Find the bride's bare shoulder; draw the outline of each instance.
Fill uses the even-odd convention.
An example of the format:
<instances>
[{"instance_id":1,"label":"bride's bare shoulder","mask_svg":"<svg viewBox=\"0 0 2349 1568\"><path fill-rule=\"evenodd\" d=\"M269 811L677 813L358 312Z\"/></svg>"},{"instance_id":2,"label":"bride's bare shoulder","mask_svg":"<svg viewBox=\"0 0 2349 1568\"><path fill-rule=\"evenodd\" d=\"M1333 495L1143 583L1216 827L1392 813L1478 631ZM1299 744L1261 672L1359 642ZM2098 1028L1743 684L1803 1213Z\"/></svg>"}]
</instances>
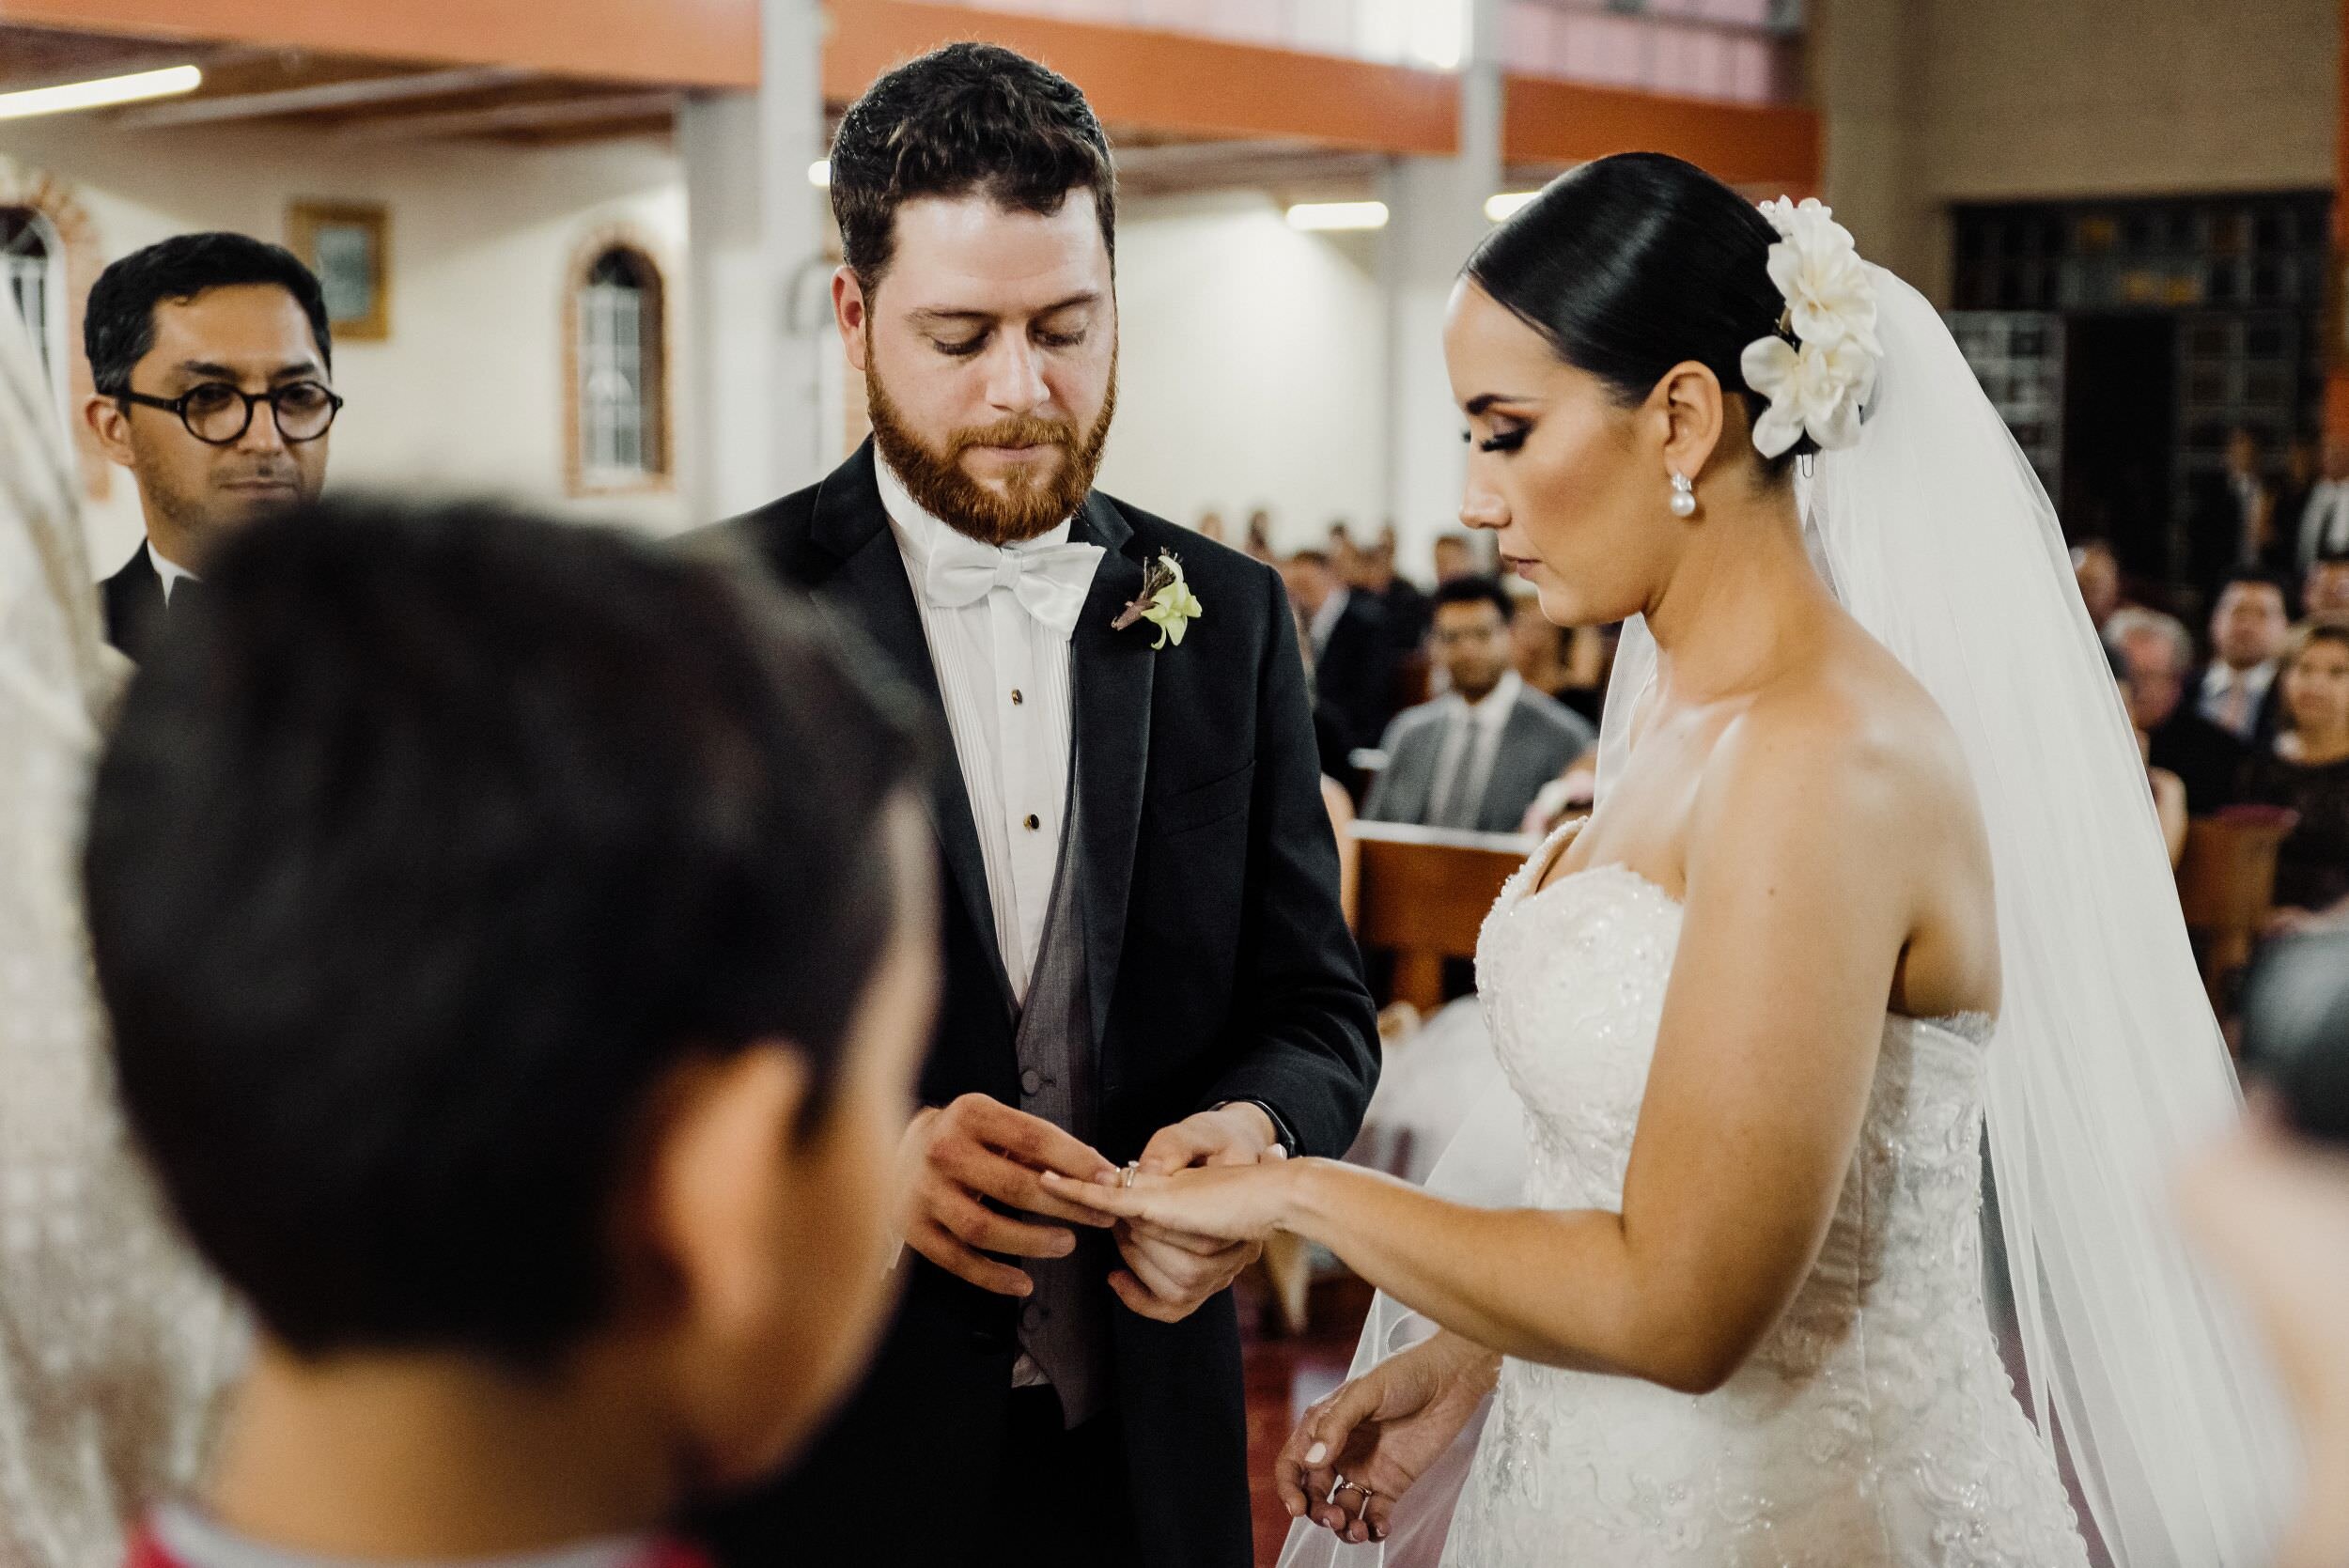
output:
<instances>
[{"instance_id":1,"label":"bride's bare shoulder","mask_svg":"<svg viewBox=\"0 0 2349 1568\"><path fill-rule=\"evenodd\" d=\"M1930 695L1890 653L1863 634L1760 691L1721 738L1701 795L1749 808L1766 799L1810 802L1814 809L1918 825L1948 813L1970 822L1974 810L1971 785L1955 732Z\"/></svg>"}]
</instances>

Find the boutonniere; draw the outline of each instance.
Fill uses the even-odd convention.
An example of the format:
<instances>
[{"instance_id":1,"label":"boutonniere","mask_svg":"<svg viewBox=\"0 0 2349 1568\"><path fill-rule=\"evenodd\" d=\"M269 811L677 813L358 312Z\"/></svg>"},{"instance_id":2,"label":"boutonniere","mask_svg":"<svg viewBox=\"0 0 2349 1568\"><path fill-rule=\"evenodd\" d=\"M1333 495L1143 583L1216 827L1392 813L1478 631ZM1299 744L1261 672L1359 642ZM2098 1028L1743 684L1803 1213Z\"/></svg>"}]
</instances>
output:
<instances>
[{"instance_id":1,"label":"boutonniere","mask_svg":"<svg viewBox=\"0 0 2349 1568\"><path fill-rule=\"evenodd\" d=\"M1128 605L1112 623L1112 629L1122 630L1146 620L1161 629L1153 650L1165 647L1169 642L1180 645L1190 622L1205 613L1203 604L1188 585L1180 561L1174 553L1163 552L1147 568L1140 596Z\"/></svg>"}]
</instances>

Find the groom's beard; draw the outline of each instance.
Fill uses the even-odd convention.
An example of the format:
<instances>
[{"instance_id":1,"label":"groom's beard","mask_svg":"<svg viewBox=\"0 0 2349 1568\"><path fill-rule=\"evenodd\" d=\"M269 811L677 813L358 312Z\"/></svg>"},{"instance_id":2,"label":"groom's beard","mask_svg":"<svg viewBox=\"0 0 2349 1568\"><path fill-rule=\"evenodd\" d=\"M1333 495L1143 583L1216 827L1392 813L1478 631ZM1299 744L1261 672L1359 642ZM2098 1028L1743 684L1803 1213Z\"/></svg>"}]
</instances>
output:
<instances>
[{"instance_id":1,"label":"groom's beard","mask_svg":"<svg viewBox=\"0 0 2349 1568\"><path fill-rule=\"evenodd\" d=\"M1038 538L1069 519L1084 502L1097 472L1116 406L1116 363L1113 357L1104 405L1090 429L1080 435L1074 424L1030 415L1011 416L989 426L957 430L951 435L942 453L930 448L905 422L876 365L868 356L867 395L870 424L878 449L913 500L926 511L972 537L999 546ZM1040 477L1020 467L1009 470L1003 491L976 481L961 465L962 455L977 447L1047 445L1058 448L1061 459Z\"/></svg>"}]
</instances>

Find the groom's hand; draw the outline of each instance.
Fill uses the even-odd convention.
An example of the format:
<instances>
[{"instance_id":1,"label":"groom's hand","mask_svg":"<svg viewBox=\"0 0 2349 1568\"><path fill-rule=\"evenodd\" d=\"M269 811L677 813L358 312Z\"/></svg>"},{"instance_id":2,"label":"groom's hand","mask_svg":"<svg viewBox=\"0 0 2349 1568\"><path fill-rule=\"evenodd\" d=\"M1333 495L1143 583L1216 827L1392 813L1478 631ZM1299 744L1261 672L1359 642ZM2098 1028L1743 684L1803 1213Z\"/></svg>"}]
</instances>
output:
<instances>
[{"instance_id":1,"label":"groom's hand","mask_svg":"<svg viewBox=\"0 0 2349 1568\"><path fill-rule=\"evenodd\" d=\"M1024 1297L1034 1288L1028 1274L984 1253L1023 1258L1060 1258L1074 1250L1075 1234L1064 1226L1039 1225L1010 1218L987 1205L988 1200L1026 1214L1104 1229L1109 1219L1051 1196L1039 1183L1045 1169L1085 1182L1115 1169L1104 1157L1057 1126L983 1095L968 1094L941 1109L925 1110L913 1119L901 1143L895 1175L898 1233L911 1249L951 1274L995 1294Z\"/></svg>"},{"instance_id":2,"label":"groom's hand","mask_svg":"<svg viewBox=\"0 0 2349 1568\"><path fill-rule=\"evenodd\" d=\"M1130 1311L1159 1322L1179 1322L1233 1283L1262 1251L1262 1242L1229 1243L1135 1222L1119 1222L1114 1233L1126 1268L1111 1274L1110 1286ZM1164 1175L1190 1167L1248 1165L1285 1157L1271 1119L1260 1106L1237 1102L1190 1117L1159 1132L1147 1144L1139 1163L1143 1173Z\"/></svg>"}]
</instances>

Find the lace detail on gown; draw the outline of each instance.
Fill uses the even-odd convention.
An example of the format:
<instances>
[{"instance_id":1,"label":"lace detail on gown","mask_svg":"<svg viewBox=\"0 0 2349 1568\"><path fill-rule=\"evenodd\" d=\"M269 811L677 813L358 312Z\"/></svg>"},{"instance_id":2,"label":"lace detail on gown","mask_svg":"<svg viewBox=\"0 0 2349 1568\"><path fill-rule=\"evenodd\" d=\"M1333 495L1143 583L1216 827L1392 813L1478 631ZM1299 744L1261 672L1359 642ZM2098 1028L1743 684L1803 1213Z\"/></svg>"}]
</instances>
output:
<instances>
[{"instance_id":1,"label":"lace detail on gown","mask_svg":"<svg viewBox=\"0 0 2349 1568\"><path fill-rule=\"evenodd\" d=\"M117 1105L76 892L79 826L99 709L114 681L66 471L42 422L54 418L13 322L0 308L0 1568L97 1568L122 1560L122 1519L194 1479L224 1389L243 1359L246 1330L223 1290L182 1246L135 1154Z\"/></svg>"},{"instance_id":2,"label":"lace detail on gown","mask_svg":"<svg viewBox=\"0 0 2349 1568\"><path fill-rule=\"evenodd\" d=\"M1856 1157L1817 1264L1780 1324L1721 1389L1696 1397L1630 1379L1504 1361L1490 1419L1446 1543L1447 1568L1529 1568L1534 1564L1987 1568L2082 1568L2086 1555L2051 1455L2029 1423L1997 1352L1983 1303L1979 1224L1984 1017L1922 1021L1890 1017ZM1683 914L1668 893L1620 865L1591 867L1530 892L1564 835L1559 835L1509 884L1482 934L1477 975L1498 1056L1525 1109L1530 1155L1523 1202L1550 1209L1617 1209Z\"/></svg>"}]
</instances>

